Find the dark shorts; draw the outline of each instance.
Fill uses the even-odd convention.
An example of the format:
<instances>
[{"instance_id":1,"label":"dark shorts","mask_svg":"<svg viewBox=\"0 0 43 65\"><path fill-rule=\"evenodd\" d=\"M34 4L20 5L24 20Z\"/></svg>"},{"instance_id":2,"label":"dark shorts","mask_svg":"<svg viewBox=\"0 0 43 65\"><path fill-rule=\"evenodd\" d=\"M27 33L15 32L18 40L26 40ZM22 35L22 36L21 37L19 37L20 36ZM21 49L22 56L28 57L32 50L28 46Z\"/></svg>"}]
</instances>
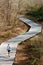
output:
<instances>
[{"instance_id":1,"label":"dark shorts","mask_svg":"<svg viewBox=\"0 0 43 65\"><path fill-rule=\"evenodd\" d=\"M10 52L10 50L7 51Z\"/></svg>"}]
</instances>

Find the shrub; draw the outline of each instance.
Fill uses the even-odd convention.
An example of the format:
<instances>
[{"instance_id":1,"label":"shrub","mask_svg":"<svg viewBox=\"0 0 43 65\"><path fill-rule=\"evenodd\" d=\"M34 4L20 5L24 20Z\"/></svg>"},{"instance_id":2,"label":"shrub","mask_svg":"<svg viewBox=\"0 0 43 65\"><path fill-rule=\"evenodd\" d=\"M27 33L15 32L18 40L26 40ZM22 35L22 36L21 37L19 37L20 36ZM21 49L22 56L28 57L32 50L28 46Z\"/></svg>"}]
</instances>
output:
<instances>
[{"instance_id":1,"label":"shrub","mask_svg":"<svg viewBox=\"0 0 43 65\"><path fill-rule=\"evenodd\" d=\"M31 16L37 20L38 21L43 21L43 7L40 7L38 10L34 11L30 11L29 13L29 10L26 14L26 15L31 17Z\"/></svg>"}]
</instances>

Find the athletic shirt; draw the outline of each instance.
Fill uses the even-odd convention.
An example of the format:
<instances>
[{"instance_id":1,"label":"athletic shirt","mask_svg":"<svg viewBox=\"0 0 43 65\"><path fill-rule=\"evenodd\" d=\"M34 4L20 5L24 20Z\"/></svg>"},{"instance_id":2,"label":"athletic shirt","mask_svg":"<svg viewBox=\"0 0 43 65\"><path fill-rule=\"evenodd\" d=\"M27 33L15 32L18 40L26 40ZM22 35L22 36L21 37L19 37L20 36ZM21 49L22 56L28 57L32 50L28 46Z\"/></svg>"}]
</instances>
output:
<instances>
[{"instance_id":1,"label":"athletic shirt","mask_svg":"<svg viewBox=\"0 0 43 65\"><path fill-rule=\"evenodd\" d=\"M11 50L10 46L7 46L7 50Z\"/></svg>"}]
</instances>

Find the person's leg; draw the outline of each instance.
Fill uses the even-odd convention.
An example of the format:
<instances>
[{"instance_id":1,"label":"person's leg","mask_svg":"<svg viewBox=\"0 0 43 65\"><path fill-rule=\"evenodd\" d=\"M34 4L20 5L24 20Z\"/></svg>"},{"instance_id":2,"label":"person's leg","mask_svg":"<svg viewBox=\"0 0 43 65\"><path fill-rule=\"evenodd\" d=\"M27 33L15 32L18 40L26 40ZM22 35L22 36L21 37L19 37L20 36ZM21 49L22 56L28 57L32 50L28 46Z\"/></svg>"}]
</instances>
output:
<instances>
[{"instance_id":1,"label":"person's leg","mask_svg":"<svg viewBox=\"0 0 43 65\"><path fill-rule=\"evenodd\" d=\"M8 52L8 57L10 57L10 52Z\"/></svg>"},{"instance_id":2,"label":"person's leg","mask_svg":"<svg viewBox=\"0 0 43 65\"><path fill-rule=\"evenodd\" d=\"M10 49L8 52L8 57L10 57Z\"/></svg>"}]
</instances>

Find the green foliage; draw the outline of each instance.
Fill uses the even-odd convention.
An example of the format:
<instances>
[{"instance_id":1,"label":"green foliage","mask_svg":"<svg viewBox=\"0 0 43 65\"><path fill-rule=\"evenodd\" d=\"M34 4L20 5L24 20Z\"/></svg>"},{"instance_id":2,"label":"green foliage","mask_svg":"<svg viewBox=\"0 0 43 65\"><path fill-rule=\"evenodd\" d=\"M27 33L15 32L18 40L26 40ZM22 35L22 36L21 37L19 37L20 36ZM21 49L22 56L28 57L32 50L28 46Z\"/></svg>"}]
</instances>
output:
<instances>
[{"instance_id":1,"label":"green foliage","mask_svg":"<svg viewBox=\"0 0 43 65\"><path fill-rule=\"evenodd\" d=\"M38 21L43 21L43 7L40 7L38 10L34 11L30 11L29 13L29 10L26 14L26 15L34 18Z\"/></svg>"},{"instance_id":2,"label":"green foliage","mask_svg":"<svg viewBox=\"0 0 43 65\"><path fill-rule=\"evenodd\" d=\"M28 47L28 52L30 53L30 57L28 59L29 65L39 65L40 54L40 50L41 51L39 47L34 45L32 45Z\"/></svg>"},{"instance_id":3,"label":"green foliage","mask_svg":"<svg viewBox=\"0 0 43 65\"><path fill-rule=\"evenodd\" d=\"M30 65L37 65L35 64L39 65L37 63L38 59L34 57L31 57L29 60Z\"/></svg>"}]
</instances>

